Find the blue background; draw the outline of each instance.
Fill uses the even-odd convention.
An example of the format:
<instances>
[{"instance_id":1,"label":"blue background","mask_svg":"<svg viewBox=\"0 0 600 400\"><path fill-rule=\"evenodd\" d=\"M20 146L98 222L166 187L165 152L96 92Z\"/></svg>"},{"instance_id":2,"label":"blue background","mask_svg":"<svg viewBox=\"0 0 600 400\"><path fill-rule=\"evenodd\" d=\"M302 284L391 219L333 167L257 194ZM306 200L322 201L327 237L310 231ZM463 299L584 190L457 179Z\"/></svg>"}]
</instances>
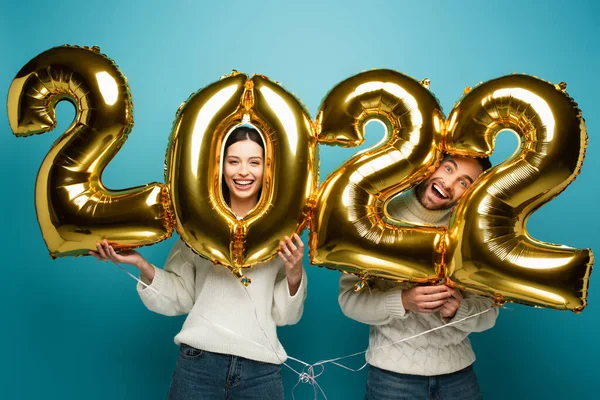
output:
<instances>
[{"instance_id":1,"label":"blue background","mask_svg":"<svg viewBox=\"0 0 600 400\"><path fill-rule=\"evenodd\" d=\"M278 81L301 98L314 116L325 93L341 80L368 68L389 68L432 81L431 89L448 112L467 86L513 72L529 73L553 82L567 81L569 94L579 103L586 119L590 138L583 172L564 193L532 216L527 228L539 240L599 250L596 172L600 166L598 101L600 7L592 2L538 1L339 1L257 2L143 1L126 4L113 0L80 2L60 1L5 1L0 15L0 93L5 96L14 74L30 59L46 49L62 44L97 45L116 62L129 80L135 108L135 127L126 143L102 176L107 187L122 188L163 180L164 154L175 111L188 95L234 69L249 73L258 72ZM184 319L164 317L147 311L134 291L135 282L112 265L85 258L49 259L35 216L33 192L38 167L58 134L72 121L74 110L67 102L58 105L59 127L55 132L20 140L11 134L5 112L0 113L0 179L2 190L0 213L3 257L0 278L0 399L162 399L166 394L178 351L172 341ZM600 381L594 375L600 355L597 332L600 327L600 277L592 274L588 307L581 315L509 304L492 330L471 336L478 358L476 369L486 399L585 398L600 391ZM281 329L280 336L290 355L311 362L365 350L369 328L344 317L337 303L337 272L309 266L309 293L301 323ZM330 365L318 380L329 399L359 399L363 397L366 372L351 373ZM321 181L355 151L323 147L321 155ZM175 238L141 250L147 258L160 266ZM517 142L510 135L500 138L493 160L497 162L513 152ZM295 391L296 400L313 398L312 387L301 383ZM288 370L284 372L287 396L298 379ZM369 144L378 140L382 129L369 125ZM345 361L354 368L363 364L363 356Z\"/></svg>"}]
</instances>

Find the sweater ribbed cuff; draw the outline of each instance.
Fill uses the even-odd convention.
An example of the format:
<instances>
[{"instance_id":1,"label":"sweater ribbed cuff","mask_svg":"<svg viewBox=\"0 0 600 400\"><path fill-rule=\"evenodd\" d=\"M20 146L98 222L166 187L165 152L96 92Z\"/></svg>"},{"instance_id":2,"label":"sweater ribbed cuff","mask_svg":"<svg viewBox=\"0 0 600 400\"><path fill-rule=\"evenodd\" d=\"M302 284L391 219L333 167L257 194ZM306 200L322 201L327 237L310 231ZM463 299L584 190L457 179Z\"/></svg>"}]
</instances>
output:
<instances>
[{"instance_id":1,"label":"sweater ribbed cuff","mask_svg":"<svg viewBox=\"0 0 600 400\"><path fill-rule=\"evenodd\" d=\"M286 278L286 283L288 298L290 300L297 298L298 298L302 301L304 301L307 284L307 275L306 271L304 267L302 267L302 275L300 283L298 288L295 294L292 296L289 291L289 283L288 285L287 280Z\"/></svg>"},{"instance_id":2,"label":"sweater ribbed cuff","mask_svg":"<svg viewBox=\"0 0 600 400\"><path fill-rule=\"evenodd\" d=\"M402 318L406 317L406 311L403 304L402 299L402 287L397 287L385 292L386 296L385 303L386 310L389 315L395 318Z\"/></svg>"},{"instance_id":3,"label":"sweater ribbed cuff","mask_svg":"<svg viewBox=\"0 0 600 400\"><path fill-rule=\"evenodd\" d=\"M152 283L148 285L148 283L145 279L139 279L149 286L144 285L139 281L136 288L139 294L142 296L149 298L156 296L160 293L164 279L165 272L163 270L152 265L155 271L155 274Z\"/></svg>"}]
</instances>

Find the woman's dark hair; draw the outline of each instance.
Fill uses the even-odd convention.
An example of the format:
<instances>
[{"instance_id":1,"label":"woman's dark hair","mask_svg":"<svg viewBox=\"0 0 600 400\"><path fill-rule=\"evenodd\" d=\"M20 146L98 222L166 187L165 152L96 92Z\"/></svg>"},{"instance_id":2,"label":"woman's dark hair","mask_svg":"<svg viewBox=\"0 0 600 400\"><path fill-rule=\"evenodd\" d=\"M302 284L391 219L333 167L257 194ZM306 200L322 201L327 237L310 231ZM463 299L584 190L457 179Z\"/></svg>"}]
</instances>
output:
<instances>
[{"instance_id":1,"label":"woman's dark hair","mask_svg":"<svg viewBox=\"0 0 600 400\"><path fill-rule=\"evenodd\" d=\"M258 144L263 150L263 157L264 155L264 143L258 131L254 128L246 126L239 126L232 131L227 138L224 148L223 161L223 171L228 148L235 143L246 140L250 140ZM221 189L223 197L227 205L231 206L230 201L230 191L224 179L222 179ZM262 185L258 192L258 198L260 198L262 191Z\"/></svg>"}]
</instances>

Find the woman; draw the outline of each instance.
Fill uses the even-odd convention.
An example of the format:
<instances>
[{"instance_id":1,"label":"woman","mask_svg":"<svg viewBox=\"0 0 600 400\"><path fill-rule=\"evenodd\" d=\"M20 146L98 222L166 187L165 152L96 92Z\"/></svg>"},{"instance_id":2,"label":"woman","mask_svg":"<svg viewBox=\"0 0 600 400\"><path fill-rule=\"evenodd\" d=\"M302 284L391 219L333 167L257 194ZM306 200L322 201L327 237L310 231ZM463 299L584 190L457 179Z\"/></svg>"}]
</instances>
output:
<instances>
[{"instance_id":1,"label":"woman","mask_svg":"<svg viewBox=\"0 0 600 400\"><path fill-rule=\"evenodd\" d=\"M180 353L172 380L168 399L284 399L281 366L287 356L277 337L276 326L298 323L303 311L303 303L306 296L306 275L302 265L304 246L298 235L294 234L293 241L286 236L281 242L278 258L251 268L246 273L253 283L246 289L229 270L200 257L180 241L175 244L168 257L164 270L157 268L149 263L136 251L117 252L105 241L97 245L97 251L89 252L98 259L133 265L141 271L140 279L149 286L138 284L137 289L142 300L150 310L166 315L189 314L174 342L180 345ZM223 173L223 197L237 217L243 217L258 203L264 169L264 146L258 131L248 127L237 127L226 140Z\"/></svg>"}]
</instances>

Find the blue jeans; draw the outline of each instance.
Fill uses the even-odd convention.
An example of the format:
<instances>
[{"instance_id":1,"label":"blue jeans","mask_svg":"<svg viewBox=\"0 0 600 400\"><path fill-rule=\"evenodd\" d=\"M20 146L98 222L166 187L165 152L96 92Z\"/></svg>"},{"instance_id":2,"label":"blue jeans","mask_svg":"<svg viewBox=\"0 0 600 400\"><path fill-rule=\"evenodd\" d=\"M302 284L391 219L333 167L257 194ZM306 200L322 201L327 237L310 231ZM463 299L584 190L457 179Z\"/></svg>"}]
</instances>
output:
<instances>
[{"instance_id":1,"label":"blue jeans","mask_svg":"<svg viewBox=\"0 0 600 400\"><path fill-rule=\"evenodd\" d=\"M284 394L281 371L281 366L251 360L235 356L204 351L182 344L168 395L168 400L194 400L198 399L209 400L230 400L241 399L245 400L284 399Z\"/></svg>"},{"instance_id":2,"label":"blue jeans","mask_svg":"<svg viewBox=\"0 0 600 400\"><path fill-rule=\"evenodd\" d=\"M401 374L370 366L368 376L365 400L372 400L481 400L482 398L476 376L471 366L451 374L432 376L424 376Z\"/></svg>"}]
</instances>

